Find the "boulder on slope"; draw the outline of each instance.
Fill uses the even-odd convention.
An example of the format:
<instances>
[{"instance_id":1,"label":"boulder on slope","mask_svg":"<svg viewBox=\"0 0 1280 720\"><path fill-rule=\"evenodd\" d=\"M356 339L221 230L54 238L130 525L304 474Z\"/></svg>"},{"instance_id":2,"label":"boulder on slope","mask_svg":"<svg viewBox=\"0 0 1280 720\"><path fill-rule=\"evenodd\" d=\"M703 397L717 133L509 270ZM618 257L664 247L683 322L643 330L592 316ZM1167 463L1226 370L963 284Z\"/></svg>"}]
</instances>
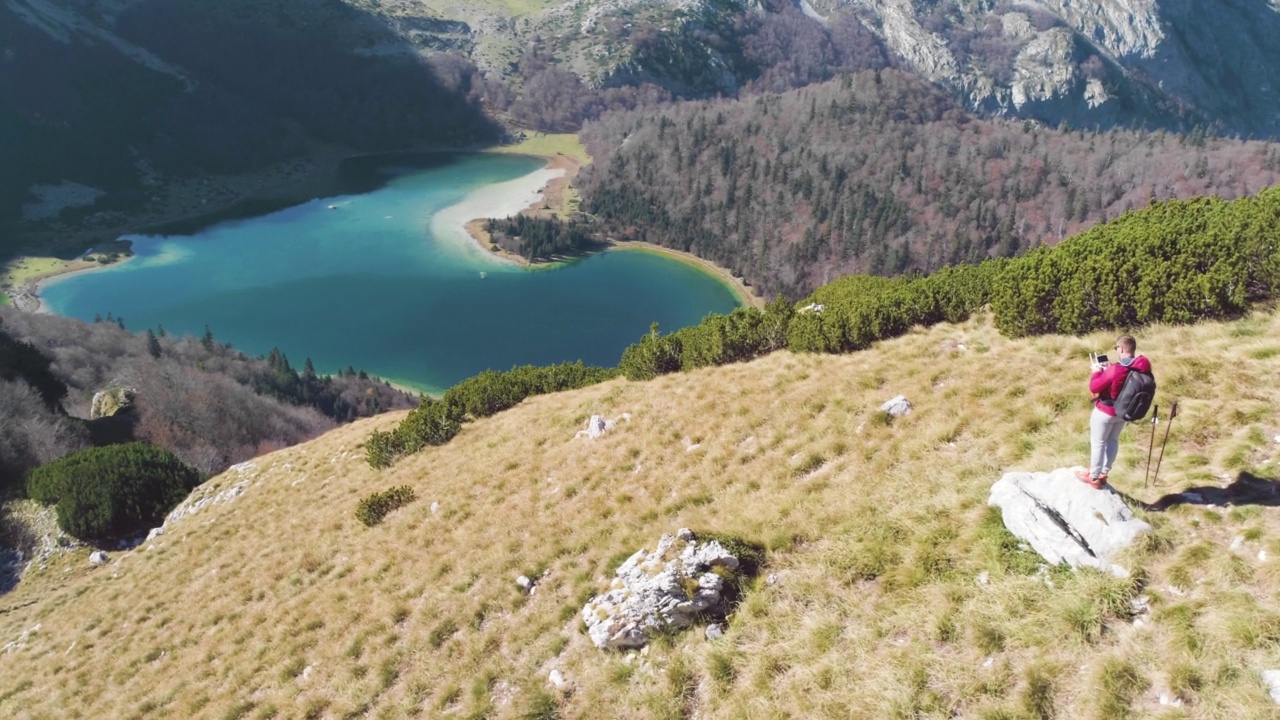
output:
<instances>
[{"instance_id":1,"label":"boulder on slope","mask_svg":"<svg viewBox=\"0 0 1280 720\"><path fill-rule=\"evenodd\" d=\"M1109 570L1116 574L1127 575L1127 570L1111 563L1112 556L1152 528L1149 524L1135 518L1121 496L1109 487L1096 490L1075 478L1075 468L1061 468L1048 472L1012 472L1006 474L992 486L988 505L1000 507L1004 524L1009 531L1026 542L1049 564L1066 563L1073 567L1090 567Z\"/></svg>"}]
</instances>

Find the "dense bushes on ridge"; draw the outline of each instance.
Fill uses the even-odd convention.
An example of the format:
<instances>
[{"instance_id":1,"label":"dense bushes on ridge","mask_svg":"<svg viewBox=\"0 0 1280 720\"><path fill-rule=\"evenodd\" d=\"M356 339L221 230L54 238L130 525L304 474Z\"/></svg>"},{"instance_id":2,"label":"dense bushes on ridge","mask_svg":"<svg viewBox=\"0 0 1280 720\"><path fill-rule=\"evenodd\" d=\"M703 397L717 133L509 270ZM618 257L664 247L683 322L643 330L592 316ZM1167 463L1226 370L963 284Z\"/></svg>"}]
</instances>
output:
<instances>
[{"instance_id":1,"label":"dense bushes on ridge","mask_svg":"<svg viewBox=\"0 0 1280 720\"><path fill-rule=\"evenodd\" d=\"M1182 323L1239 315L1256 301L1272 297L1280 285L1280 185L1253 196L1229 202L1216 198L1161 202L1075 236L1052 249L1038 249L1010 263L993 292L992 303L998 329L1008 336L1054 333L1080 334L1103 328L1130 327L1156 322Z\"/></svg>"},{"instance_id":2,"label":"dense bushes on ridge","mask_svg":"<svg viewBox=\"0 0 1280 720\"><path fill-rule=\"evenodd\" d=\"M462 381L448 390L440 400L426 399L402 421L396 429L388 432L374 431L366 443L366 459L375 468L388 467L401 457L419 450L428 445L443 445L455 436L467 418L486 417L513 406L530 396L575 389L616 377L617 370L585 366L579 361L544 367L520 366L506 372L486 371Z\"/></svg>"},{"instance_id":3,"label":"dense bushes on ridge","mask_svg":"<svg viewBox=\"0 0 1280 720\"><path fill-rule=\"evenodd\" d=\"M1252 302L1273 297L1280 287L1280 189L1279 185L1254 196L1229 202L1214 198L1159 202L1087 231L1051 248L1039 248L1022 257L945 268L925 277L846 276L826 284L800 302L794 314L774 302L766 312L746 308L726 316L710 315L698 325L661 337L654 329L624 351L619 367L629 379L643 380L665 373L748 359L781 347L754 340L725 344L726 328L741 329L767 316L780 323L786 347L793 351L840 353L863 349L876 341L902 335L914 325L960 322L989 302L998 328L1008 336L1055 333L1080 334L1103 328L1128 328L1155 322L1184 323L1241 314Z\"/></svg>"},{"instance_id":4,"label":"dense bushes on ridge","mask_svg":"<svg viewBox=\"0 0 1280 720\"><path fill-rule=\"evenodd\" d=\"M48 505L56 504L58 526L70 535L88 540L118 537L154 526L200 482L200 474L166 450L146 443L129 443L80 451L41 466L30 473L27 482L28 495L35 501Z\"/></svg>"}]
</instances>

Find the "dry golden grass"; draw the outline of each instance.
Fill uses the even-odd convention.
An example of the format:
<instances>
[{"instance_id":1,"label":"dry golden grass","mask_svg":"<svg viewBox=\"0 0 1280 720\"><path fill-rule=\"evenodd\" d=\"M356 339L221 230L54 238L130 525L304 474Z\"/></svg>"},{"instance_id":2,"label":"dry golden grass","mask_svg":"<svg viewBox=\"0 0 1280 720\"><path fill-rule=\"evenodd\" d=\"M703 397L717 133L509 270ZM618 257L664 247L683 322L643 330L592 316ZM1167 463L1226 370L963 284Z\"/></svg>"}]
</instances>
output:
<instances>
[{"instance_id":1,"label":"dry golden grass","mask_svg":"<svg viewBox=\"0 0 1280 720\"><path fill-rule=\"evenodd\" d=\"M1129 582L1094 572L1045 571L1002 532L985 505L990 487L1004 472L1078 465L1087 457L1086 353L1111 346L1111 335L1007 340L983 316L961 326L938 326L847 356L775 354L752 363L533 398L497 416L467 425L455 440L376 473L363 462L360 444L372 429L392 427L402 415L384 415L257 459L257 469L210 480L218 488L253 478L243 496L180 521L157 540L91 571L84 557L31 578L0 600L0 646L38 625L23 647L0 653L0 717L139 717L575 717L662 718L1113 717L1264 718L1275 712L1257 672L1280 664L1280 518L1270 505L1183 506L1142 514L1157 531L1125 558L1138 579ZM1143 330L1138 339L1161 381L1160 405L1180 401L1157 487L1142 487L1149 427L1126 429L1114 485L1143 502L1194 486L1222 487L1244 470L1275 480L1280 400L1280 314L1265 313L1239 322ZM769 564L746 594L724 639L709 644L697 631L658 640L644 655L598 652L583 631L578 611L626 556L681 526L735 534L767 545ZM367 529L354 516L361 497L407 483L419 498ZM572 439L591 414L632 416L601 440ZM901 392L915 404L915 412L890 423L877 413L879 404ZM572 692L553 691L546 679L553 668L571 680ZM1130 601L1149 596L1151 613L1135 625ZM532 597L514 583L520 574L540 579Z\"/></svg>"}]
</instances>

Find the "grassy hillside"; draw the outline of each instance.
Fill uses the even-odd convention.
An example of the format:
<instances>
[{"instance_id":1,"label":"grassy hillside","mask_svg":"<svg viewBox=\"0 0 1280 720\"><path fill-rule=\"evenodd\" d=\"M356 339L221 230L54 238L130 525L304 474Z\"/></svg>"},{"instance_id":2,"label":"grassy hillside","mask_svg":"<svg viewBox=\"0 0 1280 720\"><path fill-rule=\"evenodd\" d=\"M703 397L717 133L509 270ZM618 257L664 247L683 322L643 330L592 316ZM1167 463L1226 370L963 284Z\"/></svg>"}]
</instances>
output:
<instances>
[{"instance_id":1,"label":"grassy hillside","mask_svg":"<svg viewBox=\"0 0 1280 720\"><path fill-rule=\"evenodd\" d=\"M390 430L403 412L357 422L208 481L209 494L247 482L241 495L172 524L161 537L92 569L84 553L63 558L0 599L0 715L8 717L510 717L729 718L818 717L1263 717L1275 711L1257 673L1280 664L1280 529L1274 492L1226 506L1183 505L1139 513L1157 530L1125 558L1135 579L1039 568L986 507L989 488L1004 472L1078 465L1087 458L1087 353L1109 348L1113 335L1004 339L985 313L961 326L940 325L846 356L774 354L754 362L537 397L499 415L467 424L454 440L379 472L368 468L361 445L373 429ZM1280 315L1272 311L1230 323L1148 329L1139 334L1139 351L1153 359L1161 407L1180 401L1156 488L1142 485L1150 426L1126 429L1113 485L1137 501L1256 476L1265 492L1274 490L1280 428ZM729 533L765 544L769 561L719 641L707 642L698 631L661 639L645 653L608 654L591 647L578 613L625 557L680 527ZM361 498L400 485L410 485L418 498L369 529L354 516ZM632 416L600 440L573 439L590 415ZM915 412L887 423L877 406L898 393L910 398ZM553 668L565 674L573 691L555 691L546 679ZM514 582L519 574L539 579L531 597Z\"/></svg>"}]
</instances>

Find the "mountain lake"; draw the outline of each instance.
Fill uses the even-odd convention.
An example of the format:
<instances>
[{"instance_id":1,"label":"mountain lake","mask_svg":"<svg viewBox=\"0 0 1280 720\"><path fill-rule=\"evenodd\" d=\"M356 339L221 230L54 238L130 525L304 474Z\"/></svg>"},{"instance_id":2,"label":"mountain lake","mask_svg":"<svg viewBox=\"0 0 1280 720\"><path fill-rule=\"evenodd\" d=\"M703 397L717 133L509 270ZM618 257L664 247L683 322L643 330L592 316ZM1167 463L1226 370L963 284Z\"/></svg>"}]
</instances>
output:
<instances>
[{"instance_id":1,"label":"mountain lake","mask_svg":"<svg viewBox=\"0 0 1280 720\"><path fill-rule=\"evenodd\" d=\"M609 251L554 265L522 268L494 257L467 236L464 221L500 208L503 217L533 201L512 186L540 188L543 159L494 153L388 157L356 164L346 180L352 194L318 199L266 215L223 222L184 236L131 236L135 257L123 263L56 279L43 286L41 298L54 313L90 321L110 313L133 331L162 327L170 334L202 335L208 326L216 340L256 356L278 346L298 370L310 356L318 373L334 373L352 366L409 388L436 393L479 371L580 360L589 365L615 366L625 346L637 341L655 321L665 333L697 323L709 313L728 313L741 303L725 282L684 261L649 252Z\"/></svg>"}]
</instances>

